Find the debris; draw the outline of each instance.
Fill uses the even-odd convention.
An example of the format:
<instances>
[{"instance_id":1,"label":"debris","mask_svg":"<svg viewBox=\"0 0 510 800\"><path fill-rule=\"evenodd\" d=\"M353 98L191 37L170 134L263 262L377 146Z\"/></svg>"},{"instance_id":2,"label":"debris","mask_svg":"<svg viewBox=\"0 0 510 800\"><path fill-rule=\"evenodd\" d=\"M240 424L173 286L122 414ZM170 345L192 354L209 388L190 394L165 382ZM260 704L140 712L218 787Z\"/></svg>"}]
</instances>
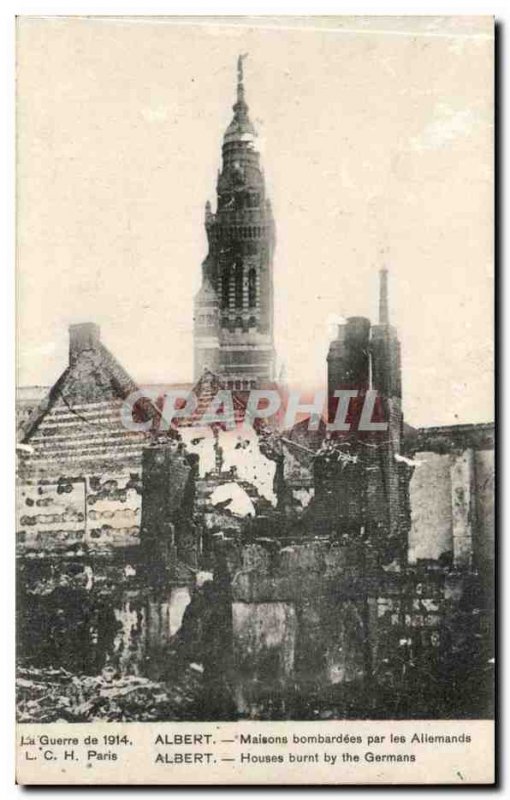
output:
<instances>
[{"instance_id":1,"label":"debris","mask_svg":"<svg viewBox=\"0 0 510 800\"><path fill-rule=\"evenodd\" d=\"M20 452L27 455L31 455L35 452L34 447L28 444L22 443L18 443L16 446L16 450Z\"/></svg>"},{"instance_id":2,"label":"debris","mask_svg":"<svg viewBox=\"0 0 510 800\"><path fill-rule=\"evenodd\" d=\"M201 587L207 582L212 582L214 578L213 573L206 571L197 571L195 579L197 588Z\"/></svg>"},{"instance_id":3,"label":"debris","mask_svg":"<svg viewBox=\"0 0 510 800\"><path fill-rule=\"evenodd\" d=\"M113 670L104 670L101 675L73 675L64 669L54 669L18 668L17 697L18 721L35 723L97 721L145 721L197 719L202 687L203 666L193 662L183 667L170 683L156 682L144 677L132 675L120 675Z\"/></svg>"},{"instance_id":4,"label":"debris","mask_svg":"<svg viewBox=\"0 0 510 800\"><path fill-rule=\"evenodd\" d=\"M251 500L243 488L234 482L229 482L221 485L216 488L211 495L210 502L215 506L222 505L225 509L238 516L255 516L255 509Z\"/></svg>"},{"instance_id":5,"label":"debris","mask_svg":"<svg viewBox=\"0 0 510 800\"><path fill-rule=\"evenodd\" d=\"M394 457L397 462L405 463L407 465L413 467L418 467L424 463L424 461L417 459L413 459L403 456L398 453L394 453Z\"/></svg>"}]
</instances>

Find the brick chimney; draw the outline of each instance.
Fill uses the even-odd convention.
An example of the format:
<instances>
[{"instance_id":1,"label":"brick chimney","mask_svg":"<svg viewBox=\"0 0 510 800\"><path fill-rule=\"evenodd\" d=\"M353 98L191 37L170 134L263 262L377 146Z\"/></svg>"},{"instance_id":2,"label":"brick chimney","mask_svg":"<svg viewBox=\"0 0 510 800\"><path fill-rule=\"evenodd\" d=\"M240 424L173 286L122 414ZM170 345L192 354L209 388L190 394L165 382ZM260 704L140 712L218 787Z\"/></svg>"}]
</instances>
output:
<instances>
[{"instance_id":1,"label":"brick chimney","mask_svg":"<svg viewBox=\"0 0 510 800\"><path fill-rule=\"evenodd\" d=\"M331 341L327 358L328 370L328 421L332 421L335 416L338 400L333 397L334 391L345 389L356 389L362 396L366 391L369 385L369 349L370 321L363 317L349 317L345 324L338 326L337 338ZM357 405L356 401L351 401L351 408L354 409Z\"/></svg>"},{"instance_id":2,"label":"brick chimney","mask_svg":"<svg viewBox=\"0 0 510 800\"><path fill-rule=\"evenodd\" d=\"M100 329L98 325L91 322L75 324L69 326L69 364L74 363L82 352L95 349L100 342Z\"/></svg>"}]
</instances>

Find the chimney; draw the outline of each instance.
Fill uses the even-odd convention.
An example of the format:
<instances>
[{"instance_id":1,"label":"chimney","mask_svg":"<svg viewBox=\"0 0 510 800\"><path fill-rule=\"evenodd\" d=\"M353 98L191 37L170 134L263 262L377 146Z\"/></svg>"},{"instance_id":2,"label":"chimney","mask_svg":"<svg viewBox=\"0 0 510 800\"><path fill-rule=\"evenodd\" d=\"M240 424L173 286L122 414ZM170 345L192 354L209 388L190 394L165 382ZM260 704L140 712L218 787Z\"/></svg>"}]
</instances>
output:
<instances>
[{"instance_id":1,"label":"chimney","mask_svg":"<svg viewBox=\"0 0 510 800\"><path fill-rule=\"evenodd\" d=\"M383 397L396 397L401 398L401 367L400 344L396 329L390 324L389 315L388 280L388 270L384 268L380 270L379 309L379 324L372 326L371 348L372 360L372 378L373 386Z\"/></svg>"},{"instance_id":2,"label":"chimney","mask_svg":"<svg viewBox=\"0 0 510 800\"><path fill-rule=\"evenodd\" d=\"M349 389L355 389L363 396L369 385L369 349L370 321L363 317L349 317L345 324L338 326L337 338L331 341L327 358L328 370L328 421L333 421L339 401L333 396L336 390ZM355 401L351 406L356 406Z\"/></svg>"},{"instance_id":3,"label":"chimney","mask_svg":"<svg viewBox=\"0 0 510 800\"><path fill-rule=\"evenodd\" d=\"M388 271L385 267L380 270L380 285L379 308L379 325L389 325L389 314L388 291Z\"/></svg>"},{"instance_id":4,"label":"chimney","mask_svg":"<svg viewBox=\"0 0 510 800\"><path fill-rule=\"evenodd\" d=\"M74 324L69 326L69 362L74 363L82 352L96 349L100 342L100 329L98 325L94 323L89 322L87 323Z\"/></svg>"}]
</instances>

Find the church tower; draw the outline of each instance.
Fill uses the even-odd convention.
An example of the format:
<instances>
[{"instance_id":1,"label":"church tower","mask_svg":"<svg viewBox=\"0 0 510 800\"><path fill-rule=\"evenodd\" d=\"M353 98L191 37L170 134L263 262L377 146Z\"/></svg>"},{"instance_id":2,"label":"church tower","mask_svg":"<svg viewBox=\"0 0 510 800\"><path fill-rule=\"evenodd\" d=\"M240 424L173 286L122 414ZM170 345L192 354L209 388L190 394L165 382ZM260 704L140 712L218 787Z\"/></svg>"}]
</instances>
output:
<instances>
[{"instance_id":1,"label":"church tower","mask_svg":"<svg viewBox=\"0 0 510 800\"><path fill-rule=\"evenodd\" d=\"M216 212L212 213L211 204L207 202L205 212L205 225L208 242L208 254L202 265L202 286L195 298L194 312L194 376L197 381L206 367L215 372L230 388L247 389L273 382L275 355L273 337L273 281L272 268L275 239L274 223L270 203L266 197L264 179L256 144L256 132L248 114L243 78L243 55L238 58L237 93L233 118L224 135L222 149L222 168L218 175Z\"/></svg>"}]
</instances>

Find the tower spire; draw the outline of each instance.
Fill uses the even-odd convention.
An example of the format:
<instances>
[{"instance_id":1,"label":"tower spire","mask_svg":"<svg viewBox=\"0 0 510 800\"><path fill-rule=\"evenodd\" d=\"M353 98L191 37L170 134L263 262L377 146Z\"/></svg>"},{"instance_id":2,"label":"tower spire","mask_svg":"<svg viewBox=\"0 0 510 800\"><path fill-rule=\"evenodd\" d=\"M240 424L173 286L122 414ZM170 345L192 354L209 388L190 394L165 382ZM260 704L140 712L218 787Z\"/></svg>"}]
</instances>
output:
<instances>
[{"instance_id":1,"label":"tower spire","mask_svg":"<svg viewBox=\"0 0 510 800\"><path fill-rule=\"evenodd\" d=\"M244 85L243 78L244 80L243 67L243 54L239 54L237 61L237 102L241 102L244 101Z\"/></svg>"},{"instance_id":2,"label":"tower spire","mask_svg":"<svg viewBox=\"0 0 510 800\"><path fill-rule=\"evenodd\" d=\"M199 379L205 365L216 364L216 372L228 385L244 389L274 381L275 359L273 332L274 303L273 298L273 254L275 243L274 222L270 206L267 201L264 177L256 144L256 131L249 117L244 85L244 54L237 55L236 93L232 119L225 132L222 145L222 166L218 175L216 213L207 205L205 209L205 224L208 242L208 253L202 265L205 289L195 297L196 324L194 329L195 377Z\"/></svg>"},{"instance_id":3,"label":"tower spire","mask_svg":"<svg viewBox=\"0 0 510 800\"><path fill-rule=\"evenodd\" d=\"M389 314L388 291L388 269L385 267L381 268L379 273L380 277L379 311L379 324L384 325L389 325Z\"/></svg>"},{"instance_id":4,"label":"tower spire","mask_svg":"<svg viewBox=\"0 0 510 800\"><path fill-rule=\"evenodd\" d=\"M248 114L249 108L245 98L244 77L243 63L248 55L246 52L238 56L237 61L237 80L236 101L233 106L234 116L224 136L224 143L244 141L250 141L254 144L256 133Z\"/></svg>"},{"instance_id":5,"label":"tower spire","mask_svg":"<svg viewBox=\"0 0 510 800\"><path fill-rule=\"evenodd\" d=\"M237 61L237 103L245 103L244 83L243 64L244 59L249 55L245 53L239 55Z\"/></svg>"}]
</instances>

